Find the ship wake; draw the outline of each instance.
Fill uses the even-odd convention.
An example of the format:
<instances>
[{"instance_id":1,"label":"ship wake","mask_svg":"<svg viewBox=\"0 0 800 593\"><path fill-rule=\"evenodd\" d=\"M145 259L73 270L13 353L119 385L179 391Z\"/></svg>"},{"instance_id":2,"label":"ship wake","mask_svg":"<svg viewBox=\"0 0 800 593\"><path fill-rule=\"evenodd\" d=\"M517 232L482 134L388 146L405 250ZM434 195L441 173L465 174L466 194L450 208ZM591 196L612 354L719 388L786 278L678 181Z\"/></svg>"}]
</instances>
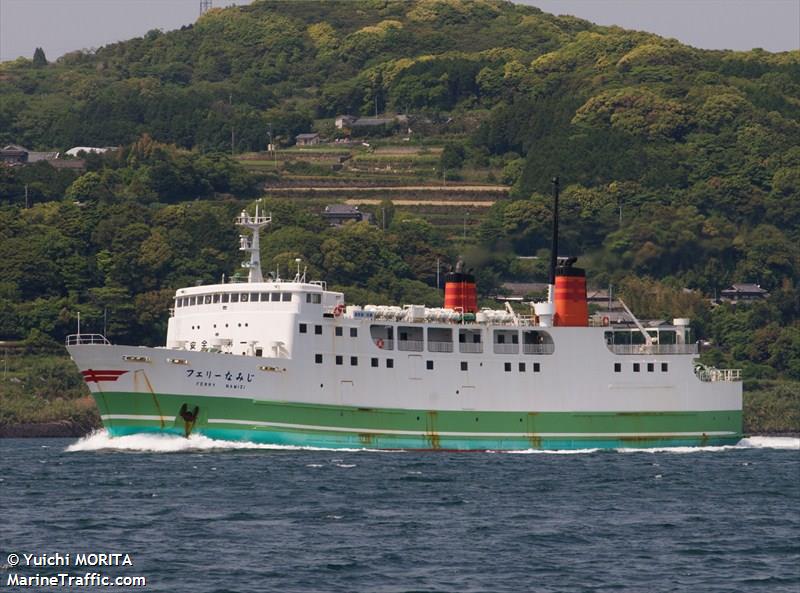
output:
<instances>
[{"instance_id":1,"label":"ship wake","mask_svg":"<svg viewBox=\"0 0 800 593\"><path fill-rule=\"evenodd\" d=\"M193 434L187 438L175 435L149 434L141 434L113 437L104 429L100 429L80 439L66 448L66 452L119 451L158 453L171 453L222 450L282 450L286 451L297 450L329 450L312 447L284 445L263 444L241 441L229 441L212 439L199 434ZM337 449L337 451L360 451L363 449Z\"/></svg>"},{"instance_id":2,"label":"ship wake","mask_svg":"<svg viewBox=\"0 0 800 593\"><path fill-rule=\"evenodd\" d=\"M148 434L139 434L117 437L110 436L106 430L101 429L77 441L66 448L66 452L123 451L157 453L170 453L223 450L330 451L330 449L302 446L263 444L240 441L215 440L199 434L186 438L174 435ZM722 446L689 447L629 448L615 449L621 453L683 453L716 452L755 449L769 449L800 450L800 438L788 437L754 436L740 440L736 445ZM595 448L569 450L543 450L533 449L502 452L511 454L549 454L566 455L595 453L602 450ZM375 451L375 449L362 449L336 449L336 451ZM491 451L496 454L501 451Z\"/></svg>"}]
</instances>

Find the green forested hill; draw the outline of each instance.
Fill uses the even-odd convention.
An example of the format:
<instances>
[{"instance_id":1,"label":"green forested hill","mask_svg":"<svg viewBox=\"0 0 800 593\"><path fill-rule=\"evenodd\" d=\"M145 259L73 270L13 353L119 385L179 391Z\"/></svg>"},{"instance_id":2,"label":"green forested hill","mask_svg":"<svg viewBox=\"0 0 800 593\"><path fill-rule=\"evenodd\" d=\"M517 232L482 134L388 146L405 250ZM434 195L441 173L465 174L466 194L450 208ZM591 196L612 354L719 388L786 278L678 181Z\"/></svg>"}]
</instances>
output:
<instances>
[{"instance_id":1,"label":"green forested hill","mask_svg":"<svg viewBox=\"0 0 800 593\"><path fill-rule=\"evenodd\" d=\"M283 144L313 127L325 131L336 114L405 113L412 117L411 144L435 141L446 145L442 160L450 170L500 167L513 195L490 208L468 248L486 294L505 280L534 278L539 271L516 259L548 247L549 179L559 173L564 186L563 251L582 256L595 286L619 285L646 315L691 314L731 362L748 364L752 377L800 376L800 53L736 52L698 50L651 34L607 27L498 0L330 1L294 0L210 10L190 26L64 56L48 64L39 58L0 64L0 145L14 143L37 149L122 145L117 154L89 159L86 173L56 172L45 165L0 169L0 335L17 338L38 328L60 339L77 308L99 323L103 308L111 310L111 331L120 340L159 342L170 291L182 285L236 271L236 233L229 221L245 199L257 196L255 180L219 151L229 151L233 128L237 152L264 150L269 126ZM431 300L436 257L451 261L468 249L410 212L395 217L385 232L366 225L327 230L316 214L294 203L271 201L277 224L263 261L285 266L298 255L357 300L372 298ZM756 282L772 292L771 301L749 308L710 307L705 299L734 282ZM25 185L34 206L23 212ZM684 287L699 291L693 300L680 295Z\"/></svg>"}]
</instances>

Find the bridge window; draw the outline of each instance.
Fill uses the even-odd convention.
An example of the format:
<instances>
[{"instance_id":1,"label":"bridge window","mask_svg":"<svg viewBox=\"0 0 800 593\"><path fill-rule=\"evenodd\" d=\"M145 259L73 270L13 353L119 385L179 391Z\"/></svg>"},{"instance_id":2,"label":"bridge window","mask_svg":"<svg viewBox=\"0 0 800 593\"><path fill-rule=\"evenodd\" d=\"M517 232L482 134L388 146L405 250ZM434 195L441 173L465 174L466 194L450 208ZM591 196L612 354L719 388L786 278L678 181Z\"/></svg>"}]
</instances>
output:
<instances>
[{"instance_id":1,"label":"bridge window","mask_svg":"<svg viewBox=\"0 0 800 593\"><path fill-rule=\"evenodd\" d=\"M239 302L239 293L231 293L230 297L230 301L231 303L235 303Z\"/></svg>"},{"instance_id":2,"label":"bridge window","mask_svg":"<svg viewBox=\"0 0 800 593\"><path fill-rule=\"evenodd\" d=\"M247 293L241 293L240 296L240 302L248 302L249 300L249 294Z\"/></svg>"},{"instance_id":3,"label":"bridge window","mask_svg":"<svg viewBox=\"0 0 800 593\"><path fill-rule=\"evenodd\" d=\"M271 301L274 302L278 302L280 299L280 293L278 292L275 292L271 293Z\"/></svg>"},{"instance_id":4,"label":"bridge window","mask_svg":"<svg viewBox=\"0 0 800 593\"><path fill-rule=\"evenodd\" d=\"M230 299L230 295L227 293L223 293L221 296L221 302L224 303L228 303Z\"/></svg>"},{"instance_id":5,"label":"bridge window","mask_svg":"<svg viewBox=\"0 0 800 593\"><path fill-rule=\"evenodd\" d=\"M221 297L221 295L217 293L213 295L213 303L216 304L220 303Z\"/></svg>"},{"instance_id":6,"label":"bridge window","mask_svg":"<svg viewBox=\"0 0 800 593\"><path fill-rule=\"evenodd\" d=\"M260 300L261 302L265 302L269 301L269 293L260 293Z\"/></svg>"},{"instance_id":7,"label":"bridge window","mask_svg":"<svg viewBox=\"0 0 800 593\"><path fill-rule=\"evenodd\" d=\"M204 300L204 304L211 304L212 300L212 295L205 295Z\"/></svg>"},{"instance_id":8,"label":"bridge window","mask_svg":"<svg viewBox=\"0 0 800 593\"><path fill-rule=\"evenodd\" d=\"M196 297L192 296L193 297L189 297L189 304L190 306L194 306L196 303Z\"/></svg>"},{"instance_id":9,"label":"bridge window","mask_svg":"<svg viewBox=\"0 0 800 593\"><path fill-rule=\"evenodd\" d=\"M283 293L282 294L282 301L285 302L290 302L291 300L291 294L293 294L289 292L285 292Z\"/></svg>"}]
</instances>

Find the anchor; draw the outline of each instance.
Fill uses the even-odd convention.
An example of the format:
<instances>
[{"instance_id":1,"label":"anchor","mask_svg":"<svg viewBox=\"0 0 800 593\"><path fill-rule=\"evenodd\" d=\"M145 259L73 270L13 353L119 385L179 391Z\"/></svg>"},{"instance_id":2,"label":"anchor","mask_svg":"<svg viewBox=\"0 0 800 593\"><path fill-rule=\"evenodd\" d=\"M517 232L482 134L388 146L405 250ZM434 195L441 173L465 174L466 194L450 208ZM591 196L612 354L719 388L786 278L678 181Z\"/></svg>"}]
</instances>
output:
<instances>
[{"instance_id":1,"label":"anchor","mask_svg":"<svg viewBox=\"0 0 800 593\"><path fill-rule=\"evenodd\" d=\"M184 427L185 437L188 438L192 431L199 414L199 407L196 405L192 411L188 410L188 406L185 402L180 409L179 414L184 421Z\"/></svg>"}]
</instances>

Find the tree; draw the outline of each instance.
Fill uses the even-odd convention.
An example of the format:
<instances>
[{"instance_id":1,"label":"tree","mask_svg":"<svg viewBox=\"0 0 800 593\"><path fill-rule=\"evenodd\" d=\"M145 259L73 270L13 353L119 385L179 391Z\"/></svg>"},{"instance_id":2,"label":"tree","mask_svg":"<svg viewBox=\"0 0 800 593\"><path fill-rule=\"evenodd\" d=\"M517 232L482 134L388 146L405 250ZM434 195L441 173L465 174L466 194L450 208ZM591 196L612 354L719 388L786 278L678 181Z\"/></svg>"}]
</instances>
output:
<instances>
[{"instance_id":1,"label":"tree","mask_svg":"<svg viewBox=\"0 0 800 593\"><path fill-rule=\"evenodd\" d=\"M41 47L36 47L33 57L33 65L36 67L42 67L48 64L44 51Z\"/></svg>"}]
</instances>

